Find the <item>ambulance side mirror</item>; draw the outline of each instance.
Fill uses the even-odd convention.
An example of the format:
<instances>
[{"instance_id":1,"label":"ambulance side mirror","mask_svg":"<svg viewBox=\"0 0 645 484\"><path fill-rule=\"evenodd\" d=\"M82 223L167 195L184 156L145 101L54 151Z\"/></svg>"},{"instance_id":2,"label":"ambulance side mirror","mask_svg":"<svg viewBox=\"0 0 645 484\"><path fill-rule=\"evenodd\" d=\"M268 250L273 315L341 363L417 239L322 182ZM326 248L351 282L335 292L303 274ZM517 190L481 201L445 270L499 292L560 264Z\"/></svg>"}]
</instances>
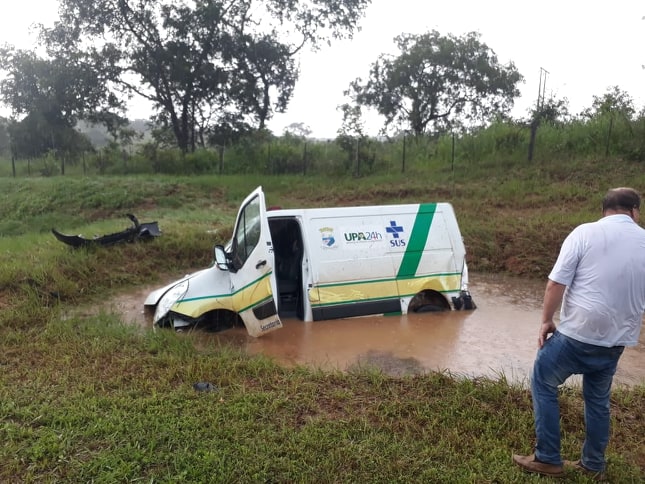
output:
<instances>
[{"instance_id":1,"label":"ambulance side mirror","mask_svg":"<svg viewBox=\"0 0 645 484\"><path fill-rule=\"evenodd\" d=\"M228 261L224 247L220 245L214 245L214 255L215 263L220 270L229 271L229 266Z\"/></svg>"}]
</instances>

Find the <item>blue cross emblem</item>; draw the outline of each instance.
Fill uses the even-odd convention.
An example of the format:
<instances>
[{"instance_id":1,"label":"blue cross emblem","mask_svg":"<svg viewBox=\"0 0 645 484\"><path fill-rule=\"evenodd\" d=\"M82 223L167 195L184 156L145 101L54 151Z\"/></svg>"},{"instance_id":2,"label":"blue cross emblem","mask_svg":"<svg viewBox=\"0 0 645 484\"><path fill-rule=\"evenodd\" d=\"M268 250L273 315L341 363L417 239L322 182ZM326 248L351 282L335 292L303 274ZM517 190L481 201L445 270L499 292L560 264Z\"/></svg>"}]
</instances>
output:
<instances>
[{"instance_id":1,"label":"blue cross emblem","mask_svg":"<svg viewBox=\"0 0 645 484\"><path fill-rule=\"evenodd\" d=\"M386 228L386 232L390 233L392 234L394 239L398 239L399 237L399 233L403 233L404 231L403 227L401 226L397 226L395 221L390 221L390 226Z\"/></svg>"}]
</instances>

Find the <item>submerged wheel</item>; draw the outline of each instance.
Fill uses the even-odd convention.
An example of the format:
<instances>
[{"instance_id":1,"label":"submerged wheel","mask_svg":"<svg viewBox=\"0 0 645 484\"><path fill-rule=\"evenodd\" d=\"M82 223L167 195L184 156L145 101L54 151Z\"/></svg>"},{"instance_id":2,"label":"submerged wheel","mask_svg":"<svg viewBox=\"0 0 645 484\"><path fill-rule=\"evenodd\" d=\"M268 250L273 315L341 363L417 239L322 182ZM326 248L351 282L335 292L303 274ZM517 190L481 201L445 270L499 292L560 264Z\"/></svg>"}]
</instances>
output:
<instances>
[{"instance_id":1,"label":"submerged wheel","mask_svg":"<svg viewBox=\"0 0 645 484\"><path fill-rule=\"evenodd\" d=\"M245 326L238 314L234 312L226 310L216 310L204 314L199 318L195 325L195 327L207 332L218 332L237 327L241 327Z\"/></svg>"},{"instance_id":2,"label":"submerged wheel","mask_svg":"<svg viewBox=\"0 0 645 484\"><path fill-rule=\"evenodd\" d=\"M425 290L415 295L410 302L408 308L408 312L437 312L450 310L451 306L444 296L438 292L429 290Z\"/></svg>"}]
</instances>

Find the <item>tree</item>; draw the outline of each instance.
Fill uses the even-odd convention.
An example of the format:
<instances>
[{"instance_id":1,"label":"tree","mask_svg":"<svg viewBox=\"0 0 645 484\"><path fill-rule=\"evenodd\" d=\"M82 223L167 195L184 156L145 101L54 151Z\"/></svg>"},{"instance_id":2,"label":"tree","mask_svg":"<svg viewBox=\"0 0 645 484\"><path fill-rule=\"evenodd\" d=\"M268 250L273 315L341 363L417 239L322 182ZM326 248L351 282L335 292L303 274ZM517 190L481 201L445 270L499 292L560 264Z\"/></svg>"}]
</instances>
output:
<instances>
[{"instance_id":1,"label":"tree","mask_svg":"<svg viewBox=\"0 0 645 484\"><path fill-rule=\"evenodd\" d=\"M362 111L360 106L352 105L345 103L337 108L343 113L343 121L341 127L337 132L336 142L347 156L345 168L348 169L354 164L354 176L360 176L361 172L361 166L366 164L369 169L373 166L375 158L373 144L364 131L364 124L362 118Z\"/></svg>"},{"instance_id":2,"label":"tree","mask_svg":"<svg viewBox=\"0 0 645 484\"><path fill-rule=\"evenodd\" d=\"M372 64L367 82L363 83L360 78L352 82L346 94L350 96L356 104L372 108L385 117L385 129L393 125L399 128L409 129L418 136L428 131L446 128L463 123L486 119L492 115L507 112L512 108L514 100L519 94L517 86L523 79L512 62L506 65L500 64L494 52L485 44L481 42L479 34L472 32L460 38L452 35L442 36L436 30L422 35L402 34L394 39L401 53L397 56L383 54Z\"/></svg>"},{"instance_id":3,"label":"tree","mask_svg":"<svg viewBox=\"0 0 645 484\"><path fill-rule=\"evenodd\" d=\"M10 129L17 137L14 147L16 155L32 157L43 155L50 150L61 150L68 153L78 150L79 136L73 129L80 118L108 121L110 126L118 126L120 118L109 112L121 107L119 102L105 90L106 72L94 66L90 66L72 54L49 59L44 59L29 51L15 49L9 45L0 49L0 69L6 72L5 78L0 81L0 98L5 105L11 107L13 115L19 119Z\"/></svg>"},{"instance_id":4,"label":"tree","mask_svg":"<svg viewBox=\"0 0 645 484\"><path fill-rule=\"evenodd\" d=\"M350 137L363 138L366 136L364 130L364 123L362 117L362 108L358 105L352 105L345 103L337 108L343 113L343 119L341 127L338 131L338 135Z\"/></svg>"},{"instance_id":5,"label":"tree","mask_svg":"<svg viewBox=\"0 0 645 484\"><path fill-rule=\"evenodd\" d=\"M557 126L562 124L569 118L568 105L568 100L566 97L561 99L552 96L545 100L542 96L538 100L537 106L531 110L531 120L529 124L530 130L530 138L528 150L528 162L533 161L533 157L538 129L543 122L553 126Z\"/></svg>"},{"instance_id":6,"label":"tree","mask_svg":"<svg viewBox=\"0 0 645 484\"><path fill-rule=\"evenodd\" d=\"M261 130L274 113L285 110L291 97L298 73L295 57L305 44L317 48L324 39L351 37L370 0L60 0L60 23L43 34L51 51L73 50L91 61L108 61L119 70L115 79L123 93L142 97L152 102L158 119L172 131L178 147L185 152L193 149L209 136L210 126L220 126L230 118L242 118L242 124L253 124Z\"/></svg>"},{"instance_id":7,"label":"tree","mask_svg":"<svg viewBox=\"0 0 645 484\"><path fill-rule=\"evenodd\" d=\"M569 102L567 98L557 98L554 96L550 96L545 102L541 103L538 109L534 110L532 118L538 118L542 121L554 125L561 125L570 119L569 108Z\"/></svg>"},{"instance_id":8,"label":"tree","mask_svg":"<svg viewBox=\"0 0 645 484\"><path fill-rule=\"evenodd\" d=\"M302 138L304 139L308 137L312 134L311 128L306 124L302 122L296 122L290 124L284 128L283 132L286 135L292 136L298 138Z\"/></svg>"},{"instance_id":9,"label":"tree","mask_svg":"<svg viewBox=\"0 0 645 484\"><path fill-rule=\"evenodd\" d=\"M632 120L636 112L633 99L627 92L623 91L617 86L613 86L607 90L607 92L601 96L593 96L592 106L583 111L582 115L590 119L605 116L612 116L617 115L621 118L627 121Z\"/></svg>"},{"instance_id":10,"label":"tree","mask_svg":"<svg viewBox=\"0 0 645 484\"><path fill-rule=\"evenodd\" d=\"M609 156L610 151L626 153L631 158L642 159L643 148L640 142L634 143L633 133L636 126L636 112L633 99L627 92L623 91L617 86L612 86L603 96L593 96L592 106L583 111L582 116L587 119L588 125L595 125L598 130L598 138L603 137L605 145L605 156Z\"/></svg>"}]
</instances>

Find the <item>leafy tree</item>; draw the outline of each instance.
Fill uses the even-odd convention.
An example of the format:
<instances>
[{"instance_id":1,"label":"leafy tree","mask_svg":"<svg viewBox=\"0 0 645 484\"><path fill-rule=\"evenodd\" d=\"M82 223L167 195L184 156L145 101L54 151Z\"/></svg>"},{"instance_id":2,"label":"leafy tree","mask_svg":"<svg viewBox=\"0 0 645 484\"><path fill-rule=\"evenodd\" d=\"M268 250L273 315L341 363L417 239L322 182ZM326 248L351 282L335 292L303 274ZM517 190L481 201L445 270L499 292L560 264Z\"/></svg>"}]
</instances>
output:
<instances>
[{"instance_id":1,"label":"leafy tree","mask_svg":"<svg viewBox=\"0 0 645 484\"><path fill-rule=\"evenodd\" d=\"M492 115L509 111L519 93L517 86L523 79L512 62L506 65L500 64L496 55L485 43L481 42L479 34L471 33L461 37L451 35L443 36L436 31L420 35L402 34L394 39L401 54L394 56L383 54L372 64L367 82L363 83L361 78L354 80L346 93L359 105L374 108L385 117L385 129L393 125L411 130L417 136L432 130L440 130L463 123L486 119Z\"/></svg>"},{"instance_id":2,"label":"leafy tree","mask_svg":"<svg viewBox=\"0 0 645 484\"><path fill-rule=\"evenodd\" d=\"M617 86L613 86L607 90L607 92L601 96L593 96L592 106L583 111L583 116L590 118L600 117L610 115L617 115L625 120L629 120L633 119L636 113L633 98L627 92L623 91Z\"/></svg>"},{"instance_id":3,"label":"leafy tree","mask_svg":"<svg viewBox=\"0 0 645 484\"><path fill-rule=\"evenodd\" d=\"M341 127L338 131L338 136L343 136L363 138L365 137L364 128L364 123L362 117L362 108L358 105L352 105L345 103L338 108L343 114L343 119Z\"/></svg>"},{"instance_id":4,"label":"leafy tree","mask_svg":"<svg viewBox=\"0 0 645 484\"><path fill-rule=\"evenodd\" d=\"M152 102L157 120L172 131L178 147L184 152L195 149L209 137L211 127L222 133L222 125L237 117L245 125L254 125L261 130L274 113L284 111L291 97L298 75L295 56L306 44L315 48L330 38L351 37L370 0L60 0L60 21L54 28L43 32L50 51L72 50L91 62L109 62L119 73L114 78L123 93L140 96Z\"/></svg>"},{"instance_id":5,"label":"leafy tree","mask_svg":"<svg viewBox=\"0 0 645 484\"><path fill-rule=\"evenodd\" d=\"M516 122L520 124L543 123L554 125L561 125L571 121L573 117L569 111L569 100L565 97L561 98L551 95L552 96L539 99L535 106L527 109L527 118L519 118L514 121L509 115L501 115L497 116L497 120L501 120L511 122Z\"/></svg>"},{"instance_id":6,"label":"leafy tree","mask_svg":"<svg viewBox=\"0 0 645 484\"><path fill-rule=\"evenodd\" d=\"M528 161L532 161L534 153L537 133L540 126L543 122L552 126L560 126L568 120L570 116L568 110L568 98L559 99L553 96L546 99L539 100L537 106L531 110L531 119L529 123L530 133L530 138L528 150Z\"/></svg>"},{"instance_id":7,"label":"leafy tree","mask_svg":"<svg viewBox=\"0 0 645 484\"><path fill-rule=\"evenodd\" d=\"M632 159L642 159L644 151L642 143L635 139L633 135L638 126L636 112L633 99L627 92L623 91L617 86L612 86L601 96L593 96L592 106L582 112L582 116L590 127L596 129L595 138L598 143L602 142L605 147L605 155L609 156L610 152L622 153Z\"/></svg>"},{"instance_id":8,"label":"leafy tree","mask_svg":"<svg viewBox=\"0 0 645 484\"><path fill-rule=\"evenodd\" d=\"M71 55L48 59L39 58L34 52L15 49L9 45L0 49L0 69L6 71L6 77L0 81L0 98L3 103L11 108L14 115L20 120L11 130L16 136L15 155L32 157L42 155L52 150L77 151L81 139L73 129L80 118L84 118L103 122L114 128L119 125L122 119L110 112L120 107L120 103L105 91L106 73L81 61L78 57Z\"/></svg>"},{"instance_id":9,"label":"leafy tree","mask_svg":"<svg viewBox=\"0 0 645 484\"><path fill-rule=\"evenodd\" d=\"M284 128L284 134L292 136L298 138L306 138L310 136L312 132L310 127L304 123L300 122L295 122L297 123L292 123Z\"/></svg>"},{"instance_id":10,"label":"leafy tree","mask_svg":"<svg viewBox=\"0 0 645 484\"><path fill-rule=\"evenodd\" d=\"M348 171L353 164L354 166L354 176L360 176L361 172L361 166L367 166L370 170L374 163L375 157L373 143L364 132L364 124L362 118L362 111L360 106L353 106L349 104L344 104L338 107L343 113L343 120L342 125L337 134L336 142L346 155L345 167Z\"/></svg>"}]
</instances>

